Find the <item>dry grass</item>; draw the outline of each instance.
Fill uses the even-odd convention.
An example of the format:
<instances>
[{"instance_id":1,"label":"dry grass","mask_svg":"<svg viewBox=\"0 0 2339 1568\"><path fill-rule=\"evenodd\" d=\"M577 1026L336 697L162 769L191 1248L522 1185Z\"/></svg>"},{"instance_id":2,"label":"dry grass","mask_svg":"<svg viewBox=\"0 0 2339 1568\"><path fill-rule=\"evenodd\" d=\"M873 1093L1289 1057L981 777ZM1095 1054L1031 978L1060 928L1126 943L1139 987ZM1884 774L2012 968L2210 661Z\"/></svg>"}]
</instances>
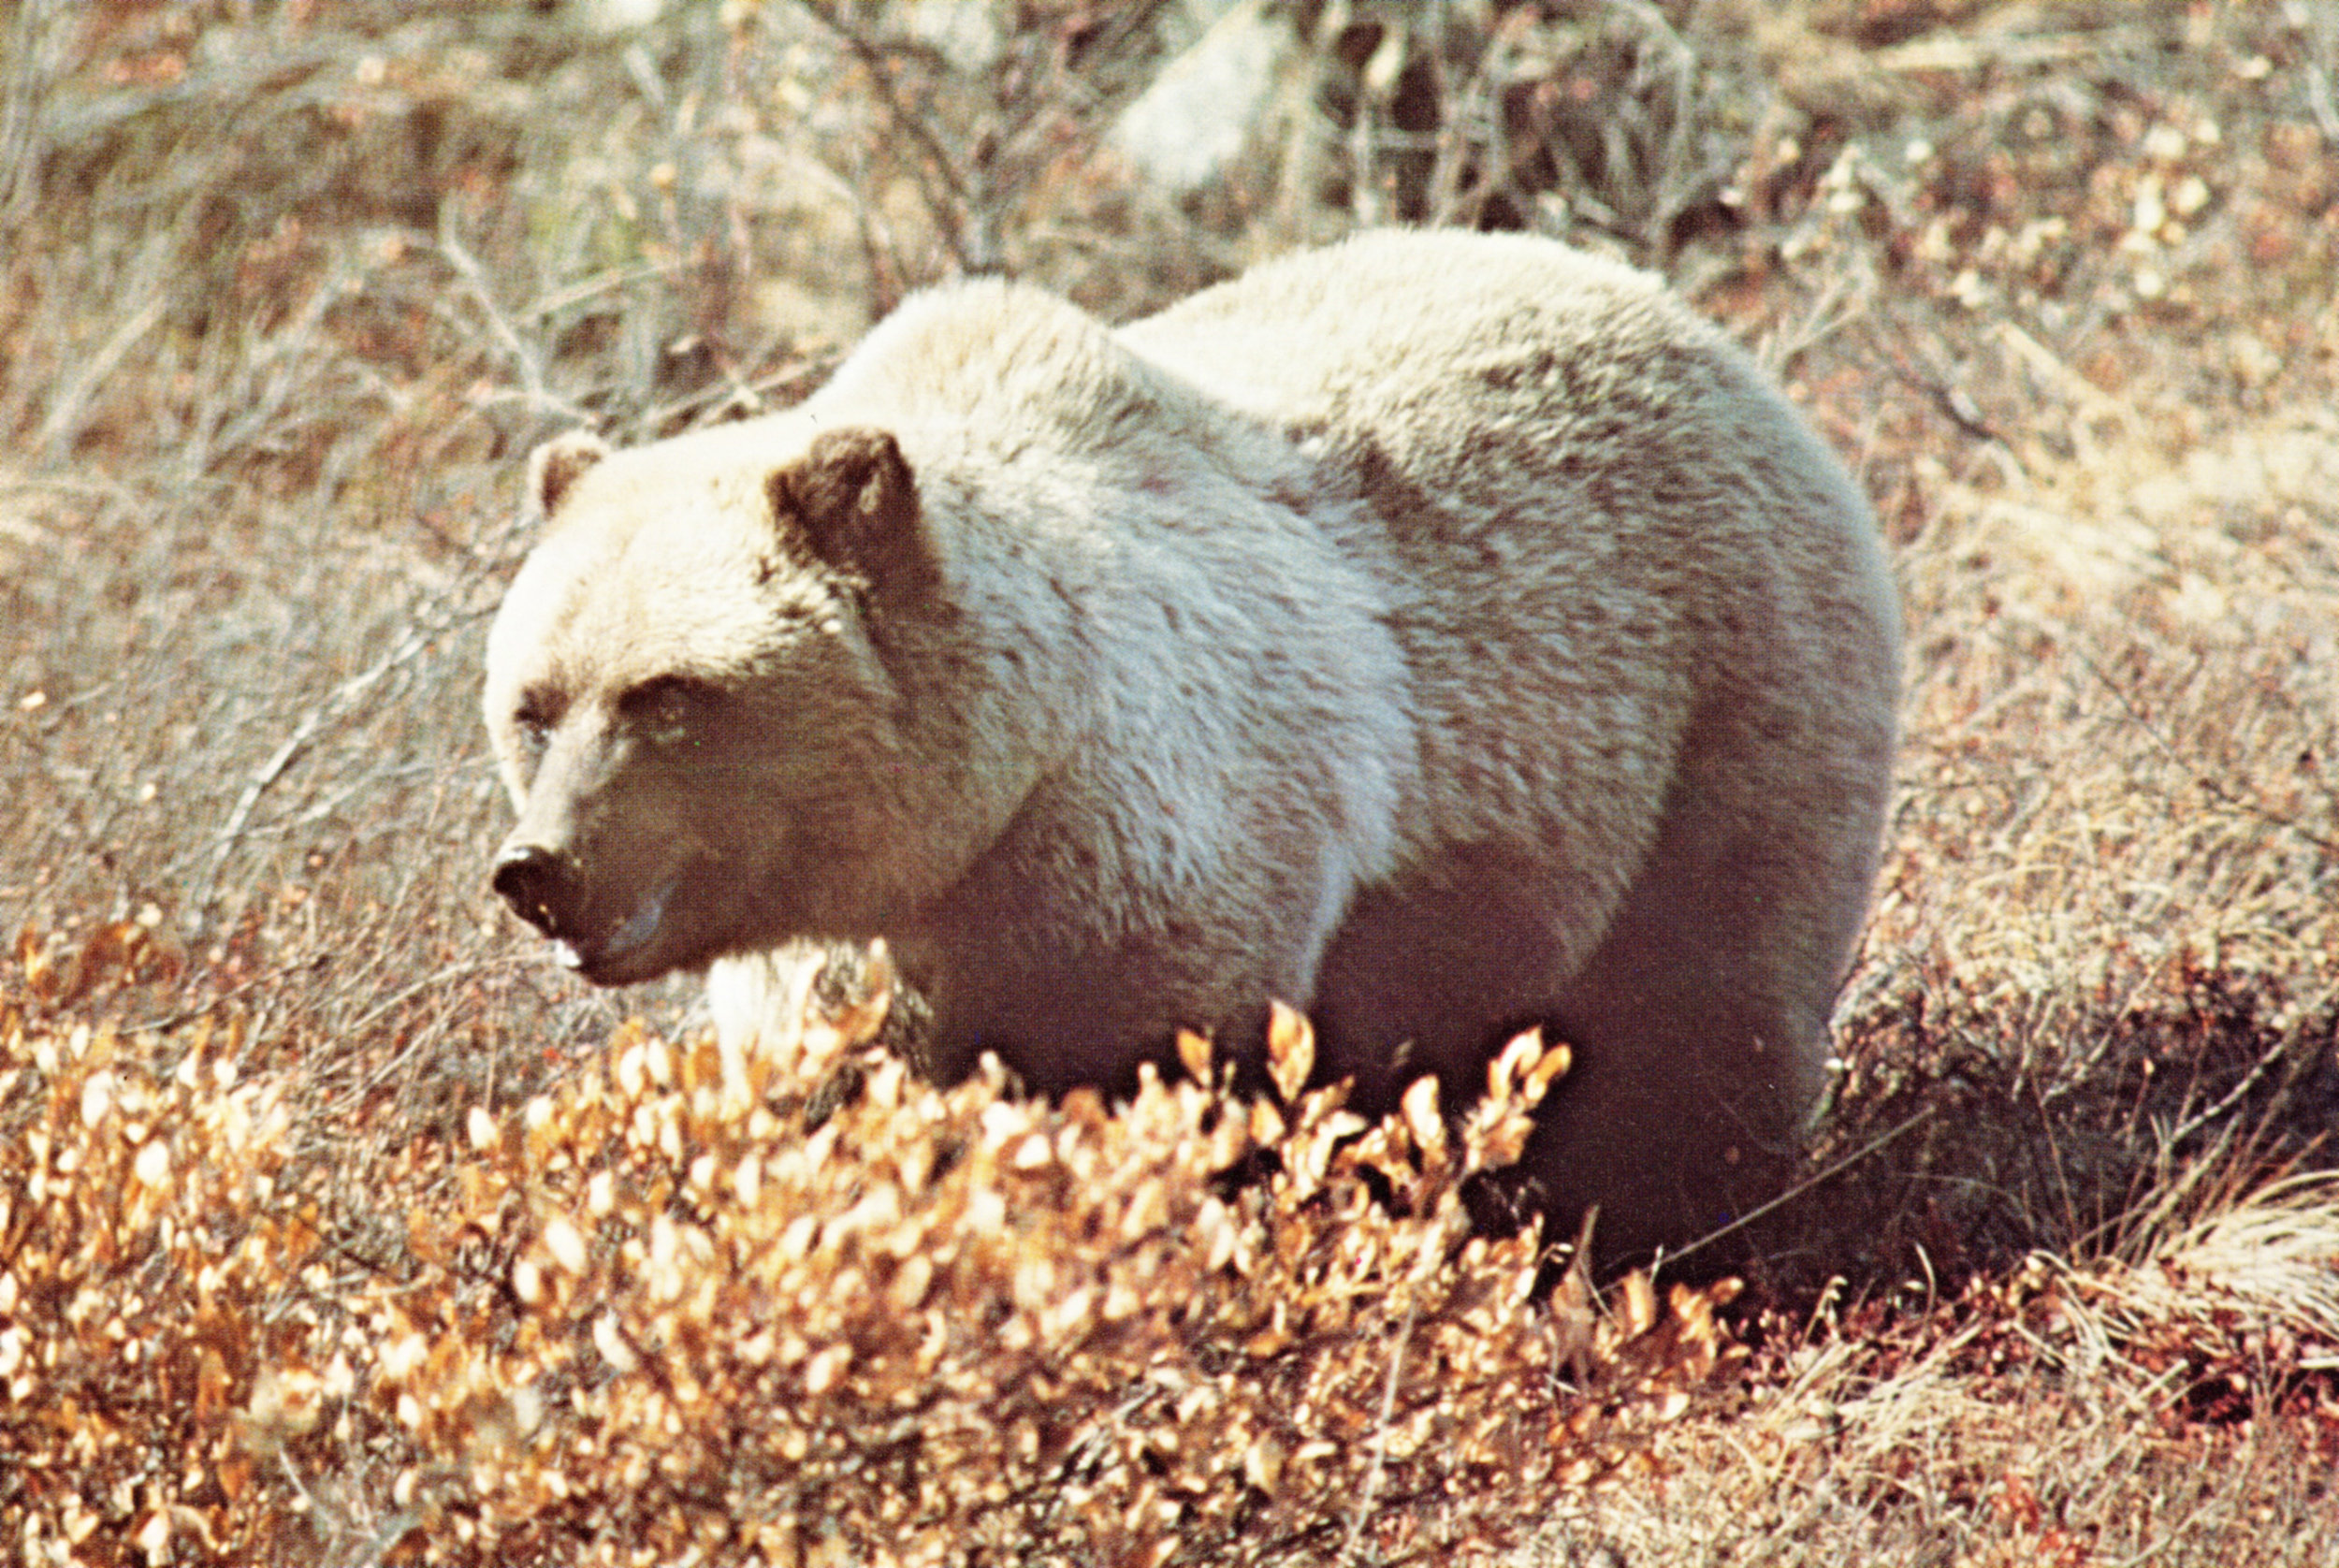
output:
<instances>
[{"instance_id":1,"label":"dry grass","mask_svg":"<svg viewBox=\"0 0 2339 1568\"><path fill-rule=\"evenodd\" d=\"M824 1411L821 1501L773 1561L873 1546L898 1491L849 1379L781 1385L687 1347L769 1282L748 1243L784 1189L724 1208L657 1139L662 1104L721 1173L803 1157L804 1122L690 1121L692 1086L723 1082L673 995L586 995L500 922L477 885L501 817L472 709L482 623L519 550L508 503L517 452L580 417L624 440L792 399L905 289L966 263L996 264L1128 315L1271 250L1378 216L1539 225L1663 266L1767 356L1867 477L1896 545L1910 631L1904 783L1877 915L1838 1020L1843 1071L1808 1192L1767 1223L1734 1352L1625 1292L1604 1330L1578 1292L1533 1309L1487 1283L1518 1261L1429 1228L1403 1244L1456 1265L1410 1317L1391 1299L1316 1343L1324 1367L1381 1370L1305 1416L1201 1305L1259 1287L1228 1258L1161 1241L1142 1352L1216 1395L1132 1397L1087 1448L1014 1448L1068 1386L970 1352L950 1365L995 1410L1008 1502L926 1495L966 1559L1168 1555L1374 1561L1544 1528L1526 1561L2242 1564L2339 1560L2339 1198L2324 1177L2338 1085L2339 310L2339 25L2305 0L2166 8L1934 0L1523 7L1297 7L1289 74L1251 161L1182 202L1151 196L1100 150L1111 116L1182 46L1176 7L1034 7L973 65L901 27L908 7L681 6L647 32L604 34L527 5L22 3L0 28L0 928L36 932L0 980L0 1536L30 1561L561 1561L660 1543L674 1502L717 1560L752 1555L717 1527L814 1484L787 1459L794 1416ZM863 1198L888 1116L1042 1116L932 1095L884 1072L822 1094L830 1157L784 1200L831 1218ZM1122 1150L1199 1207L1232 1111L1164 1088L1155 1112L1049 1111L1047 1137ZM1480 1288L1484 1362L1516 1395L1414 1400L1401 1368ZM1457 1432L1504 1419L1547 1423L1533 1459L1475 1469ZM1232 1444L1343 1409L1329 1468ZM1314 1247L1397 1245L1398 1229L1260 1215ZM1082 1181L1017 1200L1068 1226L1113 1189ZM965 1255L966 1300L1011 1313L1016 1281ZM675 1082L620 1082L653 1049L625 1009L649 1009ZM558 1529L526 1488L555 1473L580 1502ZM627 1198L588 1223L593 1169L628 1174ZM1407 1472L1397 1448L1416 1424L1454 1449ZM556 1207L590 1244L575 1270L545 1227ZM680 1401L678 1366L738 1398ZM1144 1445L1207 1413L1192 1452Z\"/></svg>"}]
</instances>

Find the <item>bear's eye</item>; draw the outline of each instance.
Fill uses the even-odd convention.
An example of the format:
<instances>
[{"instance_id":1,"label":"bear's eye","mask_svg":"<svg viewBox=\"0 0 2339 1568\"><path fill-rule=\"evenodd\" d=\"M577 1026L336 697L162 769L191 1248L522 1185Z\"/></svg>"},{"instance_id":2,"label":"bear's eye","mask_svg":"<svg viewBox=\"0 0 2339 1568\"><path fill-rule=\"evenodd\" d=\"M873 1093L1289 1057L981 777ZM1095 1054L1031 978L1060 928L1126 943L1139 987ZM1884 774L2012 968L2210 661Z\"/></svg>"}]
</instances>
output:
<instances>
[{"instance_id":1,"label":"bear's eye","mask_svg":"<svg viewBox=\"0 0 2339 1568\"><path fill-rule=\"evenodd\" d=\"M620 716L661 745L679 742L700 724L718 695L707 683L685 675L666 675L641 682L622 691L616 705Z\"/></svg>"},{"instance_id":2,"label":"bear's eye","mask_svg":"<svg viewBox=\"0 0 2339 1568\"><path fill-rule=\"evenodd\" d=\"M530 762L541 755L552 732L559 724L563 705L557 695L539 689L524 692L513 715L514 728Z\"/></svg>"}]
</instances>

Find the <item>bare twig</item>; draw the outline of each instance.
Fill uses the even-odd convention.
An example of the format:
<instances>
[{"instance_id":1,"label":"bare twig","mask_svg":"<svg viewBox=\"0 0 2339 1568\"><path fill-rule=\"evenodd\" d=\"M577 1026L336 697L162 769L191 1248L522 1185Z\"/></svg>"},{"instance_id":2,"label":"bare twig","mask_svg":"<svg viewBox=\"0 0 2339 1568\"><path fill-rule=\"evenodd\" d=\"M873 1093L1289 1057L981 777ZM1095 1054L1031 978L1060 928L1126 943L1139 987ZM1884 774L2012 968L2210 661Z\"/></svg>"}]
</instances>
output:
<instances>
[{"instance_id":1,"label":"bare twig","mask_svg":"<svg viewBox=\"0 0 2339 1568\"><path fill-rule=\"evenodd\" d=\"M1380 1414L1373 1431L1372 1460L1359 1493L1341 1554L1342 1561L1355 1561L1361 1537L1371 1519L1373 1507L1383 1477L1388 1431L1393 1420L1402 1368L1418 1309L1409 1302L1390 1352Z\"/></svg>"},{"instance_id":2,"label":"bare twig","mask_svg":"<svg viewBox=\"0 0 2339 1568\"><path fill-rule=\"evenodd\" d=\"M134 346L163 320L167 301L159 296L122 322L74 374L68 386L55 397L33 443L53 461L64 461L80 428L83 412L94 393L122 363Z\"/></svg>"},{"instance_id":3,"label":"bare twig","mask_svg":"<svg viewBox=\"0 0 2339 1568\"><path fill-rule=\"evenodd\" d=\"M568 399L554 394L547 385L540 355L530 345L497 301L481 266L458 238L451 224L443 222L432 246L452 267L477 306L491 333L504 348L521 380L529 406L533 410L552 412L575 424L588 423L588 413Z\"/></svg>"},{"instance_id":4,"label":"bare twig","mask_svg":"<svg viewBox=\"0 0 2339 1568\"><path fill-rule=\"evenodd\" d=\"M258 803L326 729L351 710L360 699L392 673L419 656L449 627L445 624L411 627L396 645L369 669L344 681L304 714L291 733L245 783L214 843L211 857L189 902L206 925L211 918L219 875L246 832Z\"/></svg>"},{"instance_id":5,"label":"bare twig","mask_svg":"<svg viewBox=\"0 0 2339 1568\"><path fill-rule=\"evenodd\" d=\"M1677 1262L1755 1223L1865 1160L1934 1116L1939 1107L1928 1105L1834 1163L1725 1225L1666 1255L1661 1262Z\"/></svg>"},{"instance_id":6,"label":"bare twig","mask_svg":"<svg viewBox=\"0 0 2339 1568\"><path fill-rule=\"evenodd\" d=\"M987 244L988 224L978 224L978 233L970 236L967 226L979 217L967 177L923 116L912 112L903 101L894 82L893 63L887 52L860 30L844 21L830 5L799 0L802 9L846 44L863 65L891 124L912 142L921 155L921 164L942 188L938 194L929 181L919 181L920 194L957 269L969 274L995 270L999 263L995 245Z\"/></svg>"},{"instance_id":7,"label":"bare twig","mask_svg":"<svg viewBox=\"0 0 2339 1568\"><path fill-rule=\"evenodd\" d=\"M0 72L0 232L7 231L36 198L46 94L56 77L55 47L69 8L65 0L20 0L6 36L4 72Z\"/></svg>"}]
</instances>

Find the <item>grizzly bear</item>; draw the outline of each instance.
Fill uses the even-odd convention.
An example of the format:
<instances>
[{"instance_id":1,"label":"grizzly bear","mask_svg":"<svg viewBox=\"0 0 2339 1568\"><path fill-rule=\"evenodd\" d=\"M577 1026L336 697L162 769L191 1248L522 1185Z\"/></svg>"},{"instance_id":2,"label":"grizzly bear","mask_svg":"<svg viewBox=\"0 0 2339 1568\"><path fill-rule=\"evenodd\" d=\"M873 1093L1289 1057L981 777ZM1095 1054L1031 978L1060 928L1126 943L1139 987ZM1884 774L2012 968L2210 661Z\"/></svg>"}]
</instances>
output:
<instances>
[{"instance_id":1,"label":"grizzly bear","mask_svg":"<svg viewBox=\"0 0 2339 1568\"><path fill-rule=\"evenodd\" d=\"M1894 754L1898 639L1896 597L1869 509L1842 467L1748 356L1646 275L1537 238L1396 231L1277 261L1119 330L1032 286L963 281L906 301L799 407L616 452L576 434L537 450L529 487L546 527L503 602L488 645L485 710L519 821L495 861L493 887L592 982L615 985L705 967L719 1030L740 1040L772 1004L783 944L884 938L932 1013L925 1066L947 1080L992 1050L1034 1090L1125 1085L1186 1025L1243 1050L1275 997L1314 1015L1320 1069L1372 1111L1428 1072L1460 1104L1506 1034L1535 1022L1575 1049L1521 1166L1539 1202L1570 1217L1596 1203L1600 1256L1611 1265L1689 1241L1778 1190L1823 1081L1827 1017L1872 886Z\"/></svg>"}]
</instances>

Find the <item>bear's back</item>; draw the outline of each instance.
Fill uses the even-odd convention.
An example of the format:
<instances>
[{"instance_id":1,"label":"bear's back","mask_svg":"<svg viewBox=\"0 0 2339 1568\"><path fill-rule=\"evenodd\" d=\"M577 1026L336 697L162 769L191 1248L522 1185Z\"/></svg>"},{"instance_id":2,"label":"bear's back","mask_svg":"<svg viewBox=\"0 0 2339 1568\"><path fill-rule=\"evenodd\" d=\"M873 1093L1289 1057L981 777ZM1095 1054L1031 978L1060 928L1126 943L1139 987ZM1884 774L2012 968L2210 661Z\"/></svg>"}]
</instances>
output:
<instances>
[{"instance_id":1,"label":"bear's back","mask_svg":"<svg viewBox=\"0 0 2339 1568\"><path fill-rule=\"evenodd\" d=\"M1437 841L1593 845L1602 887L1586 891L1595 911L1615 898L1641 855L1694 699L1690 686L1710 641L1702 628L1732 615L1735 572L1684 594L1679 579L1707 559L1748 561L1765 525L1722 479L1728 440L1707 404L1730 405L1737 364L1720 337L1636 271L1528 237L1388 232L1268 265L1123 330L1124 341L1222 403L1277 428L1358 494L1384 532L1387 574L1420 718L1422 797L1407 815L1431 853Z\"/></svg>"},{"instance_id":2,"label":"bear's back","mask_svg":"<svg viewBox=\"0 0 2339 1568\"><path fill-rule=\"evenodd\" d=\"M1867 507L1825 451L1737 348L1647 273L1535 237L1387 230L1267 265L1122 330L1122 341L1223 404L1274 425L1386 493L1378 498L1429 565L1485 563L1516 589L1539 560L1555 575L1600 570L1613 585L1620 536L1678 544L1659 565L1739 539L1758 551L1784 515L1819 514L1807 527L1866 531ZM1553 518L1582 519L1587 526L1554 528Z\"/></svg>"}]
</instances>

